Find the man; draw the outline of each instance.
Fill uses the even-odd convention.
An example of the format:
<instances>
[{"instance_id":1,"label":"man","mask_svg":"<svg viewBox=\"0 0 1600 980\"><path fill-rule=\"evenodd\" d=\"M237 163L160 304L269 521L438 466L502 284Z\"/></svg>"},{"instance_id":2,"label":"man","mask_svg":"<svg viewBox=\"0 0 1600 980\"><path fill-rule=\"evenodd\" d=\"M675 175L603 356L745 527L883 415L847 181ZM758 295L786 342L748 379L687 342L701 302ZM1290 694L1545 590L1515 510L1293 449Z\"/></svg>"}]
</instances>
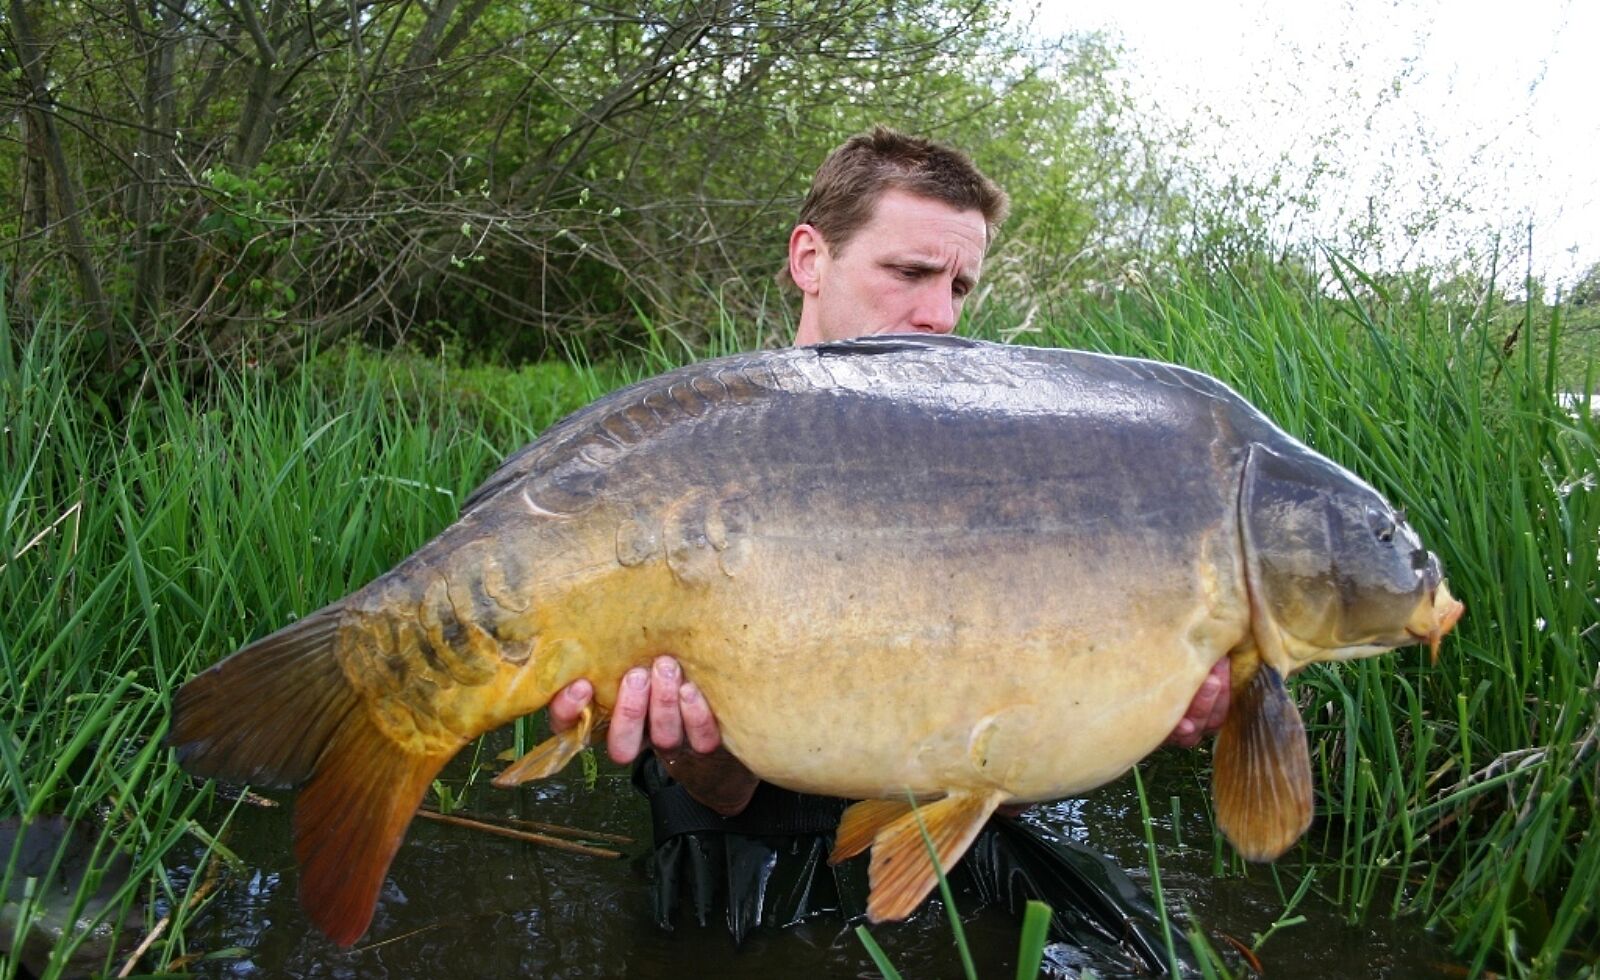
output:
<instances>
[{"instance_id":1,"label":"man","mask_svg":"<svg viewBox=\"0 0 1600 980\"><path fill-rule=\"evenodd\" d=\"M967 297L977 285L985 253L1008 209L1007 195L957 150L880 127L849 139L829 156L817 173L789 240L786 277L801 294L801 315L793 344L802 345L887 333L951 334ZM768 821L788 832L831 829L843 804L817 808L807 798L766 787L721 747L713 712L693 683L683 679L676 660L662 655L650 667L629 671L619 688L607 735L608 753L619 765L635 761L648 742L666 765L666 776L648 769L635 774L656 809L659 845L664 819L658 801L666 784L678 783L693 800L726 818L744 813L760 787L770 791L761 801L777 814ZM1188 747L1220 726L1228 704L1228 667L1223 659L1205 680L1168 743ZM552 729L569 729L594 696L591 684L580 679L559 693L549 707ZM697 829L715 826L715 817L690 815L682 819Z\"/></svg>"}]
</instances>

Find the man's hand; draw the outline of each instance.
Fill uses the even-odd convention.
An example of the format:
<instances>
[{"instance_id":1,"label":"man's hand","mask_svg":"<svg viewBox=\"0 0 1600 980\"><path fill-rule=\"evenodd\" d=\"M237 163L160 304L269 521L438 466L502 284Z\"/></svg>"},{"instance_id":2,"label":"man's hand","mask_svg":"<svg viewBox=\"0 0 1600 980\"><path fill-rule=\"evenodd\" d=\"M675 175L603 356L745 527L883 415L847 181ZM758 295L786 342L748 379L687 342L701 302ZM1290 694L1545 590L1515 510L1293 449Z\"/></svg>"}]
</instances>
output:
<instances>
[{"instance_id":1,"label":"man's hand","mask_svg":"<svg viewBox=\"0 0 1600 980\"><path fill-rule=\"evenodd\" d=\"M694 683L683 681L678 662L670 656L657 657L650 670L640 667L629 671L621 681L610 719L607 740L608 755L619 764L630 764L643 750L647 731L650 745L662 754L672 753L685 743L696 753L709 754L720 746L720 733L709 706ZM558 693L549 706L550 725L556 733L571 728L594 695L589 681L579 679Z\"/></svg>"},{"instance_id":2,"label":"man's hand","mask_svg":"<svg viewBox=\"0 0 1600 980\"><path fill-rule=\"evenodd\" d=\"M1230 660L1224 658L1217 662L1196 693L1185 715L1168 738L1165 744L1188 749L1198 744L1205 735L1220 729L1227 712L1230 700Z\"/></svg>"},{"instance_id":3,"label":"man's hand","mask_svg":"<svg viewBox=\"0 0 1600 980\"><path fill-rule=\"evenodd\" d=\"M719 729L708 704L693 683L682 680L679 664L670 655L657 658L649 671L637 667L623 677L609 724L608 755L619 764L629 764L642 752L646 736L671 775L698 801L724 816L733 816L745 808L760 780L721 746ZM549 705L550 726L557 732L570 728L593 698L593 688L587 680L577 680L563 689Z\"/></svg>"}]
</instances>

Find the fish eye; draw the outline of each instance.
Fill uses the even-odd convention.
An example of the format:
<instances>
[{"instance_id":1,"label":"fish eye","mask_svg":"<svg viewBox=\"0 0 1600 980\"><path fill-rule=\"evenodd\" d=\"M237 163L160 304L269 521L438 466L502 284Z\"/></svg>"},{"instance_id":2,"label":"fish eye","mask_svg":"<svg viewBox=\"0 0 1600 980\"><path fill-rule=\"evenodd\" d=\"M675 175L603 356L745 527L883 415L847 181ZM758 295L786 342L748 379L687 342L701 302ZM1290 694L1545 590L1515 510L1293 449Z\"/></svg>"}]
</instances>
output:
<instances>
[{"instance_id":1,"label":"fish eye","mask_svg":"<svg viewBox=\"0 0 1600 980\"><path fill-rule=\"evenodd\" d=\"M1378 541L1385 544L1390 544L1393 540L1397 527L1396 521L1370 508L1367 513L1369 525ZM1395 517L1401 517L1398 513Z\"/></svg>"}]
</instances>

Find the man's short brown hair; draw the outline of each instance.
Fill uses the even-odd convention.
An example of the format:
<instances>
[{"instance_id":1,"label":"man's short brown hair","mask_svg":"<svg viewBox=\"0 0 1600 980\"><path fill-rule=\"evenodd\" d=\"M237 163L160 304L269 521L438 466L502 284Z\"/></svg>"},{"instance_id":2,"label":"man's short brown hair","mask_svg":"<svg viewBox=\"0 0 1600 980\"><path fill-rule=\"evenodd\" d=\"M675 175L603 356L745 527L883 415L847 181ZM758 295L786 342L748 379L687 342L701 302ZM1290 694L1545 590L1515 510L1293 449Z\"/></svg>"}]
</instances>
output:
<instances>
[{"instance_id":1,"label":"man's short brown hair","mask_svg":"<svg viewBox=\"0 0 1600 980\"><path fill-rule=\"evenodd\" d=\"M905 134L881 125L852 137L832 152L819 168L800 210L799 223L812 225L834 252L843 248L858 229L869 221L880 197L886 190L895 189L943 202L959 210L980 211L986 223L986 246L992 242L997 228L1004 219L1010 203L1004 191L980 171L967 155L949 146Z\"/></svg>"}]
</instances>

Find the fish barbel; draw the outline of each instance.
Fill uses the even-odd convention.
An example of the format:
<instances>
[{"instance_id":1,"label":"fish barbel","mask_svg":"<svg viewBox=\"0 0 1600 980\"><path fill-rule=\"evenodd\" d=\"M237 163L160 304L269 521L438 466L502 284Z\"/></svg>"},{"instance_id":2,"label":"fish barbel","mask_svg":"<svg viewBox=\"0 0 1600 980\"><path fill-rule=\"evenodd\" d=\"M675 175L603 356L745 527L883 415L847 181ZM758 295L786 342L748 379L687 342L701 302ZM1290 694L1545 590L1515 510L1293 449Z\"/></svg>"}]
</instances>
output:
<instances>
[{"instance_id":1,"label":"fish barbel","mask_svg":"<svg viewBox=\"0 0 1600 980\"><path fill-rule=\"evenodd\" d=\"M1218 825L1247 858L1272 858L1293 844L1311 821L1311 774L1304 730L1282 680L1303 665L1438 640L1461 615L1438 566L1401 515L1357 477L1294 440L1217 380L1179 367L1135 359L942 338L883 337L706 361L623 389L568 417L504 463L467 502L458 521L376 581L237 652L178 691L169 741L191 773L300 789L293 813L302 905L330 938L349 945L367 929L385 873L428 786L445 763L476 736L536 710L578 677L593 681L597 708L577 730L552 738L501 776L502 785L556 772L594 735L624 672L670 652L713 707L727 748L762 779L796 790L864 800L844 814L833 859L871 848L872 918L908 915L936 883L916 817L920 816L945 867L959 858L996 806L1064 797L1113 780L1165 740L1217 659L1230 656L1234 699L1214 757Z\"/></svg>"}]
</instances>

